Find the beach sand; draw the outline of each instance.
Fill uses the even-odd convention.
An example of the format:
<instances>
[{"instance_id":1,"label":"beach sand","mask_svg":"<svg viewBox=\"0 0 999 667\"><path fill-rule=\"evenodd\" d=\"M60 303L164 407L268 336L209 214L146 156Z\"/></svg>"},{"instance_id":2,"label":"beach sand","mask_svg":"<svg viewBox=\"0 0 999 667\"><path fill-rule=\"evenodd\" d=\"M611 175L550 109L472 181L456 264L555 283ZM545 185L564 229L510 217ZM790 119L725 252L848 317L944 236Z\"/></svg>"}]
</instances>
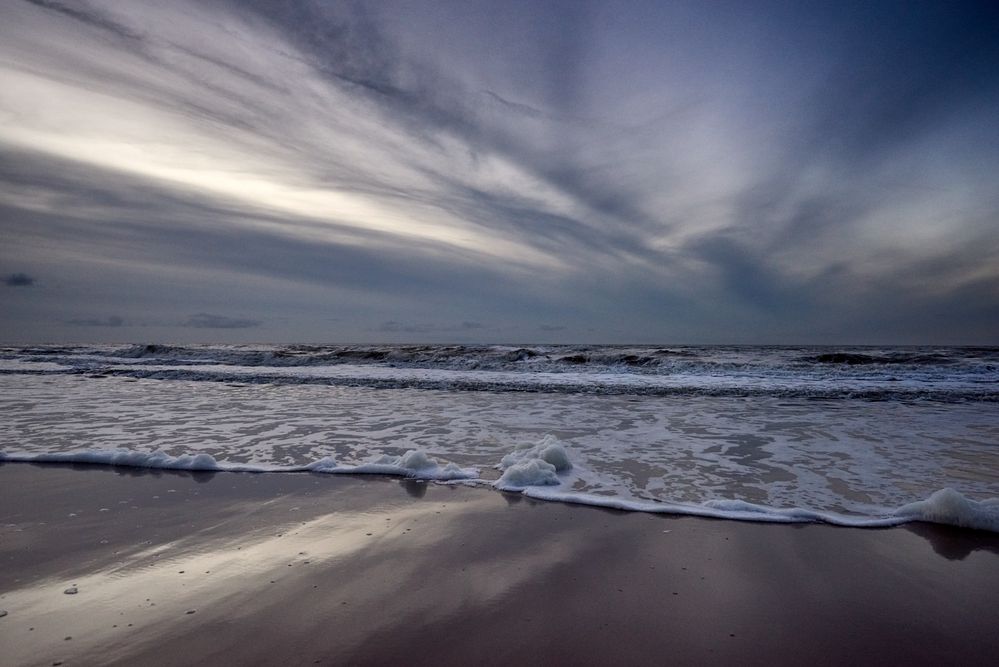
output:
<instances>
[{"instance_id":1,"label":"beach sand","mask_svg":"<svg viewBox=\"0 0 999 667\"><path fill-rule=\"evenodd\" d=\"M543 502L494 491L380 478L301 474L201 474L9 464L0 466L0 611L0 665L395 664L464 663L495 664L987 664L999 653L999 535L925 525L879 530L842 529L819 525L771 525L629 513Z\"/></svg>"}]
</instances>

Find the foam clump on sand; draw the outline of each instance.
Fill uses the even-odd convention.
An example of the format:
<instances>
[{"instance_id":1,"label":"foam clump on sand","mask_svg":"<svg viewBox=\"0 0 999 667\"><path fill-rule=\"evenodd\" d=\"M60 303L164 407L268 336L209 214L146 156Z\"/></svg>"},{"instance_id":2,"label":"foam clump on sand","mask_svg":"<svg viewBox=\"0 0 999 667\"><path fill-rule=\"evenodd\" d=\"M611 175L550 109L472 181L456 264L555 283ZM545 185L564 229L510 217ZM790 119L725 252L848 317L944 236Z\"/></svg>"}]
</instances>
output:
<instances>
[{"instance_id":1,"label":"foam clump on sand","mask_svg":"<svg viewBox=\"0 0 999 667\"><path fill-rule=\"evenodd\" d=\"M436 460L432 458L425 452L421 450L409 450L402 455L397 457L393 457L389 455L383 455L371 463L383 465L389 465L415 471L438 468L438 464Z\"/></svg>"},{"instance_id":2,"label":"foam clump on sand","mask_svg":"<svg viewBox=\"0 0 999 667\"><path fill-rule=\"evenodd\" d=\"M324 457L305 466L304 470L312 472L339 474L371 474L394 475L426 480L445 481L477 479L478 471L474 469L464 469L451 462L443 466L437 461L421 450L410 450L400 456L383 455L371 461L357 465L340 465L331 457Z\"/></svg>"},{"instance_id":3,"label":"foam clump on sand","mask_svg":"<svg viewBox=\"0 0 999 667\"><path fill-rule=\"evenodd\" d=\"M897 510L897 515L910 519L999 532L999 498L993 498L981 501L976 501L968 498L952 488L944 488L933 493L929 498L902 506Z\"/></svg>"},{"instance_id":4,"label":"foam clump on sand","mask_svg":"<svg viewBox=\"0 0 999 667\"><path fill-rule=\"evenodd\" d=\"M538 459L552 465L557 472L563 472L573 468L565 448L554 436L547 434L539 442L533 445L523 445L501 459L500 469L506 470L522 462Z\"/></svg>"},{"instance_id":5,"label":"foam clump on sand","mask_svg":"<svg viewBox=\"0 0 999 667\"><path fill-rule=\"evenodd\" d=\"M145 468L200 471L216 471L227 469L220 465L213 456L204 453L191 455L187 454L172 456L162 451L144 452L121 449L111 450L90 450L66 452L53 452L34 454L13 454L0 452L0 460L42 463L73 463Z\"/></svg>"},{"instance_id":6,"label":"foam clump on sand","mask_svg":"<svg viewBox=\"0 0 999 667\"><path fill-rule=\"evenodd\" d=\"M540 459L534 458L516 463L507 468L503 474L493 485L500 490L517 491L532 486L557 485L561 483L555 466Z\"/></svg>"},{"instance_id":7,"label":"foam clump on sand","mask_svg":"<svg viewBox=\"0 0 999 667\"><path fill-rule=\"evenodd\" d=\"M555 437L549 434L533 445L523 445L502 458L498 468L504 471L502 475L493 485L502 490L522 490L531 486L548 486L561 484L558 473L570 470L572 466L565 448Z\"/></svg>"},{"instance_id":8,"label":"foam clump on sand","mask_svg":"<svg viewBox=\"0 0 999 667\"><path fill-rule=\"evenodd\" d=\"M393 474L422 479L446 481L450 480L473 479L478 477L478 471L471 469L462 469L453 462L441 467L437 461L421 450L409 450L399 457L384 455L371 462L359 465L354 468L354 472L362 473L369 472L380 474Z\"/></svg>"}]
</instances>

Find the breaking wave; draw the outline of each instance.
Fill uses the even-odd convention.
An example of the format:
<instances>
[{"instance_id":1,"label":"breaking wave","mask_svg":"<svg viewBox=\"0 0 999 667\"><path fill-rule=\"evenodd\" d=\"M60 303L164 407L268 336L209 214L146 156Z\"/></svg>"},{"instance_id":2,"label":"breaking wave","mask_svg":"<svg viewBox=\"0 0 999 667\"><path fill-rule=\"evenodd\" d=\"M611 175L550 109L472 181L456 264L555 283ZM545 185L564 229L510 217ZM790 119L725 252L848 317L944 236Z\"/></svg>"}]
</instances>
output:
<instances>
[{"instance_id":1,"label":"breaking wave","mask_svg":"<svg viewBox=\"0 0 999 667\"><path fill-rule=\"evenodd\" d=\"M999 348L856 348L834 349L816 347L608 346L401 345L181 346L153 345L3 348L0 352L0 373L73 373L95 378L111 376L173 380L284 384L322 384L384 388L660 395L767 396L815 398L859 398L883 400L999 401Z\"/></svg>"}]
</instances>

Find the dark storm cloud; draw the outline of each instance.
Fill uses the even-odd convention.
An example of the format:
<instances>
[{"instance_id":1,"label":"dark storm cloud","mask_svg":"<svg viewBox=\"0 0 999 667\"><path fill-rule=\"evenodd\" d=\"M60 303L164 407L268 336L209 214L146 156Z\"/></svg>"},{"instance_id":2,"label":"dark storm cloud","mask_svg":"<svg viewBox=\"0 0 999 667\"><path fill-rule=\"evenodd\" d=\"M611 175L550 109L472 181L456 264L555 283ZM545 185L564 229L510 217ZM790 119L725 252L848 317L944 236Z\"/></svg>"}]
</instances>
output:
<instances>
[{"instance_id":1,"label":"dark storm cloud","mask_svg":"<svg viewBox=\"0 0 999 667\"><path fill-rule=\"evenodd\" d=\"M300 309L346 326L398 335L493 335L492 320L522 331L586 331L616 339L681 336L694 341L734 331L750 340L859 329L868 340L930 322L940 338L990 335L999 298L999 198L989 176L999 168L994 126L999 123L999 11L992 3L677 3L663 4L551 2L488 3L326 2L86 3L34 0L0 8L2 70L0 159L0 262L20 261L46 275L46 302L52 314L74 302L66 290L89 280L103 301L91 311L121 307L129 322L158 317L156 307L171 307L188 329L230 330L283 321L293 337ZM11 301L30 323L45 304ZM116 272L117 281L99 281L99 266ZM246 319L210 315L231 307ZM564 330L536 322L572 322Z\"/></svg>"},{"instance_id":2,"label":"dark storm cloud","mask_svg":"<svg viewBox=\"0 0 999 667\"><path fill-rule=\"evenodd\" d=\"M258 320L239 318L234 318L222 315L206 313L199 313L190 316L181 326L186 327L202 329L242 329L258 327L263 323Z\"/></svg>"},{"instance_id":3,"label":"dark storm cloud","mask_svg":"<svg viewBox=\"0 0 999 667\"><path fill-rule=\"evenodd\" d=\"M23 273L13 273L15 274L10 274L4 277L4 284L9 287L25 287L32 286L36 280L27 274Z\"/></svg>"}]
</instances>

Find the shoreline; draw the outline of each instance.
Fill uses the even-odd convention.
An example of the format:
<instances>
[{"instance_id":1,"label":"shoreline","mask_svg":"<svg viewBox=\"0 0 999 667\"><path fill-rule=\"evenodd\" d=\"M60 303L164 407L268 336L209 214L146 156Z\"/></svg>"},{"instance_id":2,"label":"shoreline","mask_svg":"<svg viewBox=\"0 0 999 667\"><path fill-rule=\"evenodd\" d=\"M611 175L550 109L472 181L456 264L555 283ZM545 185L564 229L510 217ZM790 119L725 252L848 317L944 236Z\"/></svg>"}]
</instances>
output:
<instances>
[{"instance_id":1,"label":"shoreline","mask_svg":"<svg viewBox=\"0 0 999 667\"><path fill-rule=\"evenodd\" d=\"M812 523L851 528L874 529L899 526L915 522L933 523L971 530L982 530L999 534L999 498L974 500L949 487L936 490L925 498L910 502L884 514L872 516L846 514L833 510L816 510L803 507L777 507L739 500L717 500L700 504L627 498L554 488L543 483L545 476L556 474L528 470L529 475L520 474L511 481L487 468L461 468L451 462L443 466L420 450L410 450L403 456L357 464L340 464L328 457L298 465L250 464L220 462L207 453L173 456L160 452L148 453L122 449L36 453L0 451L0 464L26 464L76 469L107 468L122 474L158 474L162 472L184 472L204 477L219 474L295 474L403 478L414 481L466 486L519 494L536 500L631 512L761 523L792 524ZM568 460L565 451L558 445L554 461Z\"/></svg>"},{"instance_id":2,"label":"shoreline","mask_svg":"<svg viewBox=\"0 0 999 667\"><path fill-rule=\"evenodd\" d=\"M817 524L769 524L628 512L537 500L514 494L388 478L320 475L202 474L161 470L0 464L0 611L0 663L16 665L123 664L309 664L410 662L651 663L827 664L893 662L924 664L985 662L999 650L994 629L999 622L999 534L918 523L886 529L850 529Z\"/></svg>"}]
</instances>

